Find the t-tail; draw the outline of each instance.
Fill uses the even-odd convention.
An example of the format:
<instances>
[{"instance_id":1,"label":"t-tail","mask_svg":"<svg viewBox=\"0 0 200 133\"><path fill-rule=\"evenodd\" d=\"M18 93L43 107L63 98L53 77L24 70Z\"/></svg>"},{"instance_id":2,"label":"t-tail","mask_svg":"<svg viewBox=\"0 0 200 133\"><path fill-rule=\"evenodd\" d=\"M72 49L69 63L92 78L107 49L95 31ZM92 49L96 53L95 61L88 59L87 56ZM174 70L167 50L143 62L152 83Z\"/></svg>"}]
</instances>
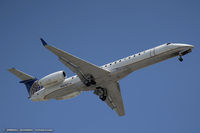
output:
<instances>
[{"instance_id":1,"label":"t-tail","mask_svg":"<svg viewBox=\"0 0 200 133\"><path fill-rule=\"evenodd\" d=\"M21 71L14 68L9 69L7 70L9 71L13 74L17 76L17 77L21 79L22 80L18 83L24 83L27 89L29 96L30 97L37 91L41 89L42 88L38 85L38 81L37 78L31 76Z\"/></svg>"}]
</instances>

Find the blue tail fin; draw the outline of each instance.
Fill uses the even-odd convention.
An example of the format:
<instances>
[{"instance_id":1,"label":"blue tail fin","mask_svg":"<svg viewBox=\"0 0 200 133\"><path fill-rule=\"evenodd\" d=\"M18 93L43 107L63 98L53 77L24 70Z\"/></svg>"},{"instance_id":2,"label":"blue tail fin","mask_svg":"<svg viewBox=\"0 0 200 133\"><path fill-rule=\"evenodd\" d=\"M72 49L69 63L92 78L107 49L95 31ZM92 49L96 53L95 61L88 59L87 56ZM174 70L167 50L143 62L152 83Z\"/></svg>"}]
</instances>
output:
<instances>
[{"instance_id":1,"label":"blue tail fin","mask_svg":"<svg viewBox=\"0 0 200 133\"><path fill-rule=\"evenodd\" d=\"M24 83L26 87L29 94L30 95L31 88L35 82L36 81L38 80L35 78L33 79L32 79L20 81L20 83Z\"/></svg>"},{"instance_id":2,"label":"blue tail fin","mask_svg":"<svg viewBox=\"0 0 200 133\"><path fill-rule=\"evenodd\" d=\"M30 96L36 92L37 91L41 89L42 87L39 86L38 81L35 77L29 75L21 71L14 68L10 68L12 69L8 69L11 73L15 75L23 81L20 81L20 83L24 83L26 87L29 94L29 96Z\"/></svg>"}]
</instances>

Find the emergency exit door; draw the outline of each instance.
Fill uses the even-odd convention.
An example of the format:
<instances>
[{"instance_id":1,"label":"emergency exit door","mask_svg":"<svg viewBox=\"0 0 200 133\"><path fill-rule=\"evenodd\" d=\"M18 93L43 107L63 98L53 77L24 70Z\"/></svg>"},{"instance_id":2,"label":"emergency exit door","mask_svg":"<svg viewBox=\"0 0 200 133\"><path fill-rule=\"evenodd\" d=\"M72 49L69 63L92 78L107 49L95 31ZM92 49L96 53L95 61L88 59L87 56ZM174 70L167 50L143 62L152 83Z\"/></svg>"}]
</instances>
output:
<instances>
[{"instance_id":1,"label":"emergency exit door","mask_svg":"<svg viewBox=\"0 0 200 133\"><path fill-rule=\"evenodd\" d=\"M155 56L155 48L153 48L150 50L150 54L151 58L153 56Z\"/></svg>"}]
</instances>

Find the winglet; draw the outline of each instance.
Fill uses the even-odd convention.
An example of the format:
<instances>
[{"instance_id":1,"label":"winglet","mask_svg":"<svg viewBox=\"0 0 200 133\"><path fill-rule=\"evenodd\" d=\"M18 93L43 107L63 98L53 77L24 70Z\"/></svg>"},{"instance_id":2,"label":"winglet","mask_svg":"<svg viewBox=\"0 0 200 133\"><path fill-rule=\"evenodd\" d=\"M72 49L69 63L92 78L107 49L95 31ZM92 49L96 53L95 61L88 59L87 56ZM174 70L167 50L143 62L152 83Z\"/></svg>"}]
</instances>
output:
<instances>
[{"instance_id":1,"label":"winglet","mask_svg":"<svg viewBox=\"0 0 200 133\"><path fill-rule=\"evenodd\" d=\"M9 68L8 71L17 70L13 67L11 68Z\"/></svg>"},{"instance_id":2,"label":"winglet","mask_svg":"<svg viewBox=\"0 0 200 133\"><path fill-rule=\"evenodd\" d=\"M48 45L41 37L40 39L43 45L44 46Z\"/></svg>"}]
</instances>

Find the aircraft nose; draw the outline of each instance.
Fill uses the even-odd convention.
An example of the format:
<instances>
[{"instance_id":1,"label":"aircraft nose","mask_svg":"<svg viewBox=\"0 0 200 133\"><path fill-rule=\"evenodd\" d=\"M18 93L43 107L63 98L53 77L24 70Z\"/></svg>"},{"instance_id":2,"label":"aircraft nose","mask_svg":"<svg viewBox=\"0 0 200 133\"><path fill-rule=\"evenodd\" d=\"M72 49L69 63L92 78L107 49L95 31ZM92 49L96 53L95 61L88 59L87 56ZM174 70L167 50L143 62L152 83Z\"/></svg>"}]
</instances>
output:
<instances>
[{"instance_id":1,"label":"aircraft nose","mask_svg":"<svg viewBox=\"0 0 200 133\"><path fill-rule=\"evenodd\" d=\"M179 47L180 47L184 48L182 47L186 48L190 48L190 49L194 48L194 46L189 44L174 44Z\"/></svg>"},{"instance_id":2,"label":"aircraft nose","mask_svg":"<svg viewBox=\"0 0 200 133\"><path fill-rule=\"evenodd\" d=\"M189 44L183 44L182 43L183 47L194 48L194 46Z\"/></svg>"}]
</instances>

